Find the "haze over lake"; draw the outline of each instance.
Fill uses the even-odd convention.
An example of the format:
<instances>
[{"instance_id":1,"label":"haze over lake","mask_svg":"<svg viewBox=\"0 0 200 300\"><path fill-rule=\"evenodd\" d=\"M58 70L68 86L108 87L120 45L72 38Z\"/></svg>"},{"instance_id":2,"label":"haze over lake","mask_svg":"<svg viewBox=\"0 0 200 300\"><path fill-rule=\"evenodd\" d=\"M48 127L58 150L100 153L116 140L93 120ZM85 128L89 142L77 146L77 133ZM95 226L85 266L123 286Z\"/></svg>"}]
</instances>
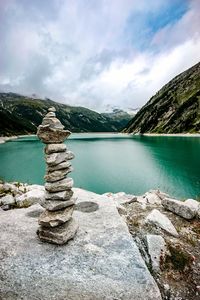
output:
<instances>
[{"instance_id":1,"label":"haze over lake","mask_svg":"<svg viewBox=\"0 0 200 300\"><path fill-rule=\"evenodd\" d=\"M200 179L199 175L200 165L200 138L191 137L137 136L130 136L123 134L72 134L67 141L68 148L75 153L75 158L72 162L74 169L70 176L74 179L75 187L80 187L97 193L114 192L124 192L138 195L142 194L151 189L159 189L164 192L168 193L172 196L182 199L187 198L198 198L200 195ZM44 145L35 137L27 137L0 145L0 177L6 181L17 181L40 184L44 183L43 178L45 171L45 166L43 152Z\"/></svg>"}]
</instances>

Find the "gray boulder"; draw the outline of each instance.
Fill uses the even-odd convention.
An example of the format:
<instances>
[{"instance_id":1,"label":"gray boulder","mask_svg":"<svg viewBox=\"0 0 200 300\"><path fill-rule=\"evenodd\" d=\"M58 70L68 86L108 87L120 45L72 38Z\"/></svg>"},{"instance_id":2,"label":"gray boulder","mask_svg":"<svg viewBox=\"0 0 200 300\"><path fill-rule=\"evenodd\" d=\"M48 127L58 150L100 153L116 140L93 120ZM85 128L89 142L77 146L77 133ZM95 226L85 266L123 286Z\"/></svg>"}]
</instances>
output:
<instances>
[{"instance_id":1,"label":"gray boulder","mask_svg":"<svg viewBox=\"0 0 200 300\"><path fill-rule=\"evenodd\" d=\"M7 193L8 192L13 193L11 194L16 195L18 192L18 188L15 184L11 183L4 183L2 187L2 190Z\"/></svg>"},{"instance_id":2,"label":"gray boulder","mask_svg":"<svg viewBox=\"0 0 200 300\"><path fill-rule=\"evenodd\" d=\"M27 192L21 195L17 196L16 195L15 202L16 200L16 205L18 208L27 207L28 207L34 204L38 203L42 204L45 200L45 194L44 187L42 186L39 187L41 188L33 188Z\"/></svg>"},{"instance_id":3,"label":"gray boulder","mask_svg":"<svg viewBox=\"0 0 200 300\"><path fill-rule=\"evenodd\" d=\"M156 209L153 209L150 214L146 217L145 222L146 223L152 224L162 229L173 236L177 237L179 236L178 233L175 228L171 222L166 216Z\"/></svg>"},{"instance_id":4,"label":"gray boulder","mask_svg":"<svg viewBox=\"0 0 200 300\"><path fill-rule=\"evenodd\" d=\"M149 256L150 254L152 268L155 273L160 272L160 269L161 265L165 258L166 248L166 246L165 241L161 235L152 235L148 234L146 238L147 240L147 245Z\"/></svg>"},{"instance_id":5,"label":"gray boulder","mask_svg":"<svg viewBox=\"0 0 200 300\"><path fill-rule=\"evenodd\" d=\"M10 206L15 205L15 200L13 196L9 194L5 196L4 195L1 199L0 197L0 205L9 205Z\"/></svg>"},{"instance_id":6,"label":"gray boulder","mask_svg":"<svg viewBox=\"0 0 200 300\"><path fill-rule=\"evenodd\" d=\"M197 201L193 199L187 199L184 203L193 210L197 211L196 212L196 217L200 218L200 203Z\"/></svg>"},{"instance_id":7,"label":"gray boulder","mask_svg":"<svg viewBox=\"0 0 200 300\"><path fill-rule=\"evenodd\" d=\"M194 206L181 201L169 198L166 198L162 200L162 204L164 207L166 209L173 212L174 213L184 218L189 220L194 218L196 214L197 210L194 207Z\"/></svg>"}]
</instances>

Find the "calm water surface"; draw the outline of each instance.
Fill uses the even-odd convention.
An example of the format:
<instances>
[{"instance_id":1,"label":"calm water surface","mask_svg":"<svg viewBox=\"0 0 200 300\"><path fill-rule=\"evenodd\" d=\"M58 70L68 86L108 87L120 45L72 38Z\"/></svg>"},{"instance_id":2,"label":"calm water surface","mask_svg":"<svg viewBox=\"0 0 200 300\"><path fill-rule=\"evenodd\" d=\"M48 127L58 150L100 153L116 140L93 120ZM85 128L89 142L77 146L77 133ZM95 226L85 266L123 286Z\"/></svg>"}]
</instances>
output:
<instances>
[{"instance_id":1,"label":"calm water surface","mask_svg":"<svg viewBox=\"0 0 200 300\"><path fill-rule=\"evenodd\" d=\"M75 182L75 186L90 190L98 193L123 191L127 193L137 194L141 194L149 190L158 188L174 197L178 197L182 199L190 197L197 198L200 196L200 138L194 137L168 137L130 136L119 134L72 134L70 139L67 140L68 148L74 152L76 157L72 162L75 171L71 175ZM43 145L36 137L29 137L20 139L0 145L0 178L9 181L19 181L31 183L44 184L43 178L45 171L45 165L43 155Z\"/></svg>"}]
</instances>

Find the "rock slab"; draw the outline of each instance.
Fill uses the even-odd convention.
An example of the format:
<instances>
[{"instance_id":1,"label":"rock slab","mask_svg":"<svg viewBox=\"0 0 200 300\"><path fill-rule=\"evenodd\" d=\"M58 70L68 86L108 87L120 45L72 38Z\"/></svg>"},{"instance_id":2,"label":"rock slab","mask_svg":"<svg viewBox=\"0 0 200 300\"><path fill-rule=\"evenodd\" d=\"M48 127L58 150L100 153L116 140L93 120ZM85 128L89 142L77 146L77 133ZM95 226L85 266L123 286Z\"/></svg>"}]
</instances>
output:
<instances>
[{"instance_id":1,"label":"rock slab","mask_svg":"<svg viewBox=\"0 0 200 300\"><path fill-rule=\"evenodd\" d=\"M158 288L153 278L149 272L144 262L136 245L131 236L125 223L119 215L114 202L105 197L79 189L75 189L75 196L78 197L79 208L75 210L73 215L79 222L79 229L74 239L67 244L61 247L51 244L42 242L35 233L38 227L37 220L39 214L42 209L38 204L27 208L23 208L19 210L0 211L0 225L1 229L0 242L0 299L5 300L10 299L14 300L23 299L35 300L38 299L47 300L51 299L62 300L108 300L120 299L127 300L133 299L142 300L161 300L161 296ZM90 212L81 212L81 203L88 202L96 204L97 210Z\"/></svg>"},{"instance_id":2,"label":"rock slab","mask_svg":"<svg viewBox=\"0 0 200 300\"><path fill-rule=\"evenodd\" d=\"M154 235L148 234L147 237L147 244L148 250L149 256L150 254L152 268L155 273L160 272L160 268L163 260L164 260L166 250L166 246L165 241L162 236L158 235Z\"/></svg>"},{"instance_id":3,"label":"rock slab","mask_svg":"<svg viewBox=\"0 0 200 300\"><path fill-rule=\"evenodd\" d=\"M157 209L153 209L150 214L146 217L145 223L153 224L154 225L158 227L159 227L167 232L172 235L176 237L178 237L178 233L173 225L169 219L163 214L158 210Z\"/></svg>"},{"instance_id":4,"label":"rock slab","mask_svg":"<svg viewBox=\"0 0 200 300\"><path fill-rule=\"evenodd\" d=\"M164 200L163 198L162 204L167 210L171 211L176 214L184 218L189 220L194 218L196 214L196 210L193 206L181 201L169 198L165 198Z\"/></svg>"}]
</instances>

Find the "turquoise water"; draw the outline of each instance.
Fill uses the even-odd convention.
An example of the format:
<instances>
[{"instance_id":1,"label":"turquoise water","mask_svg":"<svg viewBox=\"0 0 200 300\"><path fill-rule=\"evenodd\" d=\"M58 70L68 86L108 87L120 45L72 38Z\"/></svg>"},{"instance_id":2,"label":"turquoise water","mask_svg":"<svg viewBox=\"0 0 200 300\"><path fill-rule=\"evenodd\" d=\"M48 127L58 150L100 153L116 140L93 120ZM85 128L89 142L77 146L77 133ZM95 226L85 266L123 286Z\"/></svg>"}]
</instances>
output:
<instances>
[{"instance_id":1,"label":"turquoise water","mask_svg":"<svg viewBox=\"0 0 200 300\"><path fill-rule=\"evenodd\" d=\"M200 196L200 138L194 137L167 137L131 136L120 134L73 134L67 141L68 148L74 152L76 157L72 162L75 171L71 175L75 181L75 186L90 190L98 193L123 191L127 193L138 194L142 194L150 189L159 189L171 195L182 199L190 197L197 198ZM31 183L43 184L43 178L45 171L45 167L43 153L43 145L36 137L29 137L20 139L0 145L0 178L9 181L19 181Z\"/></svg>"}]
</instances>

